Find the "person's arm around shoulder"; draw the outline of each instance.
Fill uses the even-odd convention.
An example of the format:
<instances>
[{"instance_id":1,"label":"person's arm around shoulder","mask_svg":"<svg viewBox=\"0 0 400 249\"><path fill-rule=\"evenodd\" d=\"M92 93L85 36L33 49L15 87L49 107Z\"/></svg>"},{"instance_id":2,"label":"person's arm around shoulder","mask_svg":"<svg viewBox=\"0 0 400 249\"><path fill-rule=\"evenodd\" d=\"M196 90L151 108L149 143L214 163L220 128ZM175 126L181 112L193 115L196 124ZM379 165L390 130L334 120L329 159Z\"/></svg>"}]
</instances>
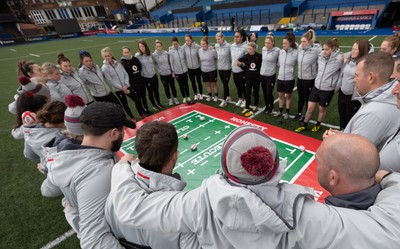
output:
<instances>
[{"instance_id":1,"label":"person's arm around shoulder","mask_svg":"<svg viewBox=\"0 0 400 249\"><path fill-rule=\"evenodd\" d=\"M138 228L151 230L168 233L173 232L195 232L198 228L198 213L201 212L197 195L198 191L180 192L182 191L164 191L148 193L140 187L137 181L128 161L129 160L122 160L114 166L112 171L111 192L108 198L108 206L112 205L119 223L127 227L134 229Z\"/></svg>"}]
</instances>

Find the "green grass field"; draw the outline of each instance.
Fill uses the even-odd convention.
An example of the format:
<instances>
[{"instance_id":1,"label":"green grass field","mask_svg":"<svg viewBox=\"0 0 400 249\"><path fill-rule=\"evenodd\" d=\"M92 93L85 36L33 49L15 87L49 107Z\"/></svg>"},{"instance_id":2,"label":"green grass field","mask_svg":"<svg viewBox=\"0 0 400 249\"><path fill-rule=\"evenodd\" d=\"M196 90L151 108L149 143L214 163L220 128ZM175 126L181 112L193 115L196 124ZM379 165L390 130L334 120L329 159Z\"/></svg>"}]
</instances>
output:
<instances>
[{"instance_id":1,"label":"green grass field","mask_svg":"<svg viewBox=\"0 0 400 249\"><path fill-rule=\"evenodd\" d=\"M117 59L121 55L121 47L126 45L131 47L132 51L137 51L137 39L124 37L114 38L83 37L71 39L43 42L34 44L5 47L0 48L0 76L2 90L0 94L0 133L1 137L0 168L0 188L1 192L0 205L0 248L40 248L71 229L65 220L61 204L61 198L50 199L42 197L40 193L40 185L44 178L36 169L36 165L24 158L23 153L23 141L17 141L13 139L10 133L15 117L8 112L8 105L12 100L18 85L16 77L16 62L23 59L31 60L41 64L45 62L55 62L57 53L62 52L71 59L74 66L78 66L79 58L79 50L84 49L92 53L94 61L101 66L100 50L104 47L109 46ZM300 124L296 121L288 120L280 125L277 119L272 116L260 113L254 119L287 129L292 130ZM330 107L325 122L332 125L338 125L337 96L335 96ZM355 40L364 38L368 39L372 37L341 37L340 42L343 47L342 51L347 53ZM79 242L75 234L54 248L79 248ZM241 113L242 109L229 104L224 109L237 114ZM320 139L325 128L313 134L309 130L303 134ZM376 37L372 42L378 47L384 37ZM292 114L297 106L296 91L293 95L293 101ZM167 104L163 88L159 86L163 104ZM231 95L235 100L236 94L234 85L231 78ZM164 47L168 48L170 38L159 38L164 43ZM147 40L153 50L154 38L148 38ZM203 102L218 108L219 103ZM328 37L319 37L318 39L322 44ZM130 105L137 117L136 110L131 100ZM277 38L277 45L281 47L281 38ZM263 98L260 97L260 107L263 107ZM227 37L228 42L232 42L233 37ZM222 87L219 81L220 89L220 95L222 95ZM262 47L262 38L258 43ZM196 42L201 38L195 37ZM180 37L181 43L184 37Z\"/></svg>"}]
</instances>

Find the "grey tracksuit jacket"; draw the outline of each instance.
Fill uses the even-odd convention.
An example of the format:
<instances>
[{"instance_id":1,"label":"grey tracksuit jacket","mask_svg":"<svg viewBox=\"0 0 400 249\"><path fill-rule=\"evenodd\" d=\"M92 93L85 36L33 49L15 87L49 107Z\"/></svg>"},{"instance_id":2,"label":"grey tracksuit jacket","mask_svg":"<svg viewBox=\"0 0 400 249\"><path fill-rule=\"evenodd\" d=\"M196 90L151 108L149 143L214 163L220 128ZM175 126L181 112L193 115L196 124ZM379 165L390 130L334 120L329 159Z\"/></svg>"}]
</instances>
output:
<instances>
[{"instance_id":1,"label":"grey tracksuit jacket","mask_svg":"<svg viewBox=\"0 0 400 249\"><path fill-rule=\"evenodd\" d=\"M247 46L248 48L247 42L244 42L240 44L233 43L231 46L231 50L232 68L232 72L234 73L238 73L243 72L243 69L236 64L238 60L248 53Z\"/></svg>"},{"instance_id":2,"label":"grey tracksuit jacket","mask_svg":"<svg viewBox=\"0 0 400 249\"><path fill-rule=\"evenodd\" d=\"M200 67L200 62L198 54L198 50L200 49L200 45L198 45L194 40L191 45L192 46L189 46L185 44L182 47L182 48L184 52L187 64L187 67L190 69L196 69Z\"/></svg>"},{"instance_id":3,"label":"grey tracksuit jacket","mask_svg":"<svg viewBox=\"0 0 400 249\"><path fill-rule=\"evenodd\" d=\"M96 65L91 69L83 65L79 70L78 73L84 84L88 86L93 97L102 97L107 95L110 94L110 89L108 85L106 83L104 79L103 73L99 67L100 66Z\"/></svg>"},{"instance_id":4,"label":"grey tracksuit jacket","mask_svg":"<svg viewBox=\"0 0 400 249\"><path fill-rule=\"evenodd\" d=\"M215 49L217 53L218 57L217 64L218 70L230 70L231 68L232 61L231 60L231 44L227 43L229 42L224 41L221 45L217 43L216 45L215 43Z\"/></svg>"},{"instance_id":5,"label":"grey tracksuit jacket","mask_svg":"<svg viewBox=\"0 0 400 249\"><path fill-rule=\"evenodd\" d=\"M57 101L64 102L64 99L66 95L72 94L72 93L68 87L64 85L57 81L52 80L48 80L46 84L48 87L50 91L50 95L51 99L52 102Z\"/></svg>"},{"instance_id":6,"label":"grey tracksuit jacket","mask_svg":"<svg viewBox=\"0 0 400 249\"><path fill-rule=\"evenodd\" d=\"M271 76L276 74L280 50L281 49L277 47L273 47L270 51L264 46L262 49L262 62L260 71L260 75L263 76Z\"/></svg>"},{"instance_id":7,"label":"grey tracksuit jacket","mask_svg":"<svg viewBox=\"0 0 400 249\"><path fill-rule=\"evenodd\" d=\"M153 55L152 53L153 58L153 62L154 61L158 71L160 75L164 76L171 75L172 73L169 56L170 57L169 53L163 50L162 52L154 51Z\"/></svg>"},{"instance_id":8,"label":"grey tracksuit jacket","mask_svg":"<svg viewBox=\"0 0 400 249\"><path fill-rule=\"evenodd\" d=\"M112 86L114 91L121 91L124 87L128 88L130 86L129 81L129 77L126 71L120 62L113 60L112 64L104 60L103 63L102 70L107 80Z\"/></svg>"},{"instance_id":9,"label":"grey tracksuit jacket","mask_svg":"<svg viewBox=\"0 0 400 249\"><path fill-rule=\"evenodd\" d=\"M304 80L312 80L316 78L318 71L318 63L317 65L318 56L321 52L321 48L318 46L308 46L304 48L300 46L299 45L298 52L298 78Z\"/></svg>"},{"instance_id":10,"label":"grey tracksuit jacket","mask_svg":"<svg viewBox=\"0 0 400 249\"><path fill-rule=\"evenodd\" d=\"M62 71L61 75L61 79L60 82L69 88L72 93L79 96L84 100L85 104L89 103L89 102L93 101L93 100L90 94L87 90L82 80L76 72L74 71L70 74L67 73Z\"/></svg>"},{"instance_id":11,"label":"grey tracksuit jacket","mask_svg":"<svg viewBox=\"0 0 400 249\"><path fill-rule=\"evenodd\" d=\"M353 95L355 91L355 86L353 81L355 76L356 63L356 59L352 59L347 63L348 57L352 55L351 54L350 52L345 54L344 62L342 68L341 72L336 89L340 89L345 95Z\"/></svg>"},{"instance_id":12,"label":"grey tracksuit jacket","mask_svg":"<svg viewBox=\"0 0 400 249\"><path fill-rule=\"evenodd\" d=\"M280 50L279 57L279 68L278 79L281 80L286 81L293 80L295 79L294 75L295 67L297 63L298 51L298 49L294 49L291 47L286 51L283 49Z\"/></svg>"},{"instance_id":13,"label":"grey tracksuit jacket","mask_svg":"<svg viewBox=\"0 0 400 249\"><path fill-rule=\"evenodd\" d=\"M322 51L318 58L318 72L317 76L315 80L315 87L320 90L327 91L331 91L335 90L340 75L342 63L339 49L331 53L330 57L325 57Z\"/></svg>"},{"instance_id":14,"label":"grey tracksuit jacket","mask_svg":"<svg viewBox=\"0 0 400 249\"><path fill-rule=\"evenodd\" d=\"M169 50L171 66L172 70L174 74L182 74L187 72L188 70L186 65L184 52L182 48L182 47L179 46L178 48L172 48Z\"/></svg>"},{"instance_id":15,"label":"grey tracksuit jacket","mask_svg":"<svg viewBox=\"0 0 400 249\"><path fill-rule=\"evenodd\" d=\"M142 68L141 73L143 77L148 78L152 78L156 73L154 65L154 61L152 55L149 56L144 54L142 56L140 53L136 53L135 56L140 61Z\"/></svg>"},{"instance_id":16,"label":"grey tracksuit jacket","mask_svg":"<svg viewBox=\"0 0 400 249\"><path fill-rule=\"evenodd\" d=\"M209 72L217 70L217 53L215 49L208 47L208 49L207 50L203 50L201 47L198 51L198 55L200 59L201 69L202 72Z\"/></svg>"}]
</instances>

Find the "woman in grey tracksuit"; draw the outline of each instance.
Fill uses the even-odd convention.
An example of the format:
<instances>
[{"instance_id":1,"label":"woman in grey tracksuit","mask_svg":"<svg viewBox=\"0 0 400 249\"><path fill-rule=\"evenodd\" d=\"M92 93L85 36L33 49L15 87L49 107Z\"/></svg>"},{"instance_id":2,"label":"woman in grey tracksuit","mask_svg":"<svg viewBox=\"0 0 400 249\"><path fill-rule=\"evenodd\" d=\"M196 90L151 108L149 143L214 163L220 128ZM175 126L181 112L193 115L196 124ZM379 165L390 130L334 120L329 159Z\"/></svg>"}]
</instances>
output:
<instances>
[{"instance_id":1,"label":"woman in grey tracksuit","mask_svg":"<svg viewBox=\"0 0 400 249\"><path fill-rule=\"evenodd\" d=\"M208 95L206 100L211 102L211 98L214 102L218 102L218 89L217 82L217 53L215 49L210 47L208 41L208 37L206 36L201 39L201 47L198 51L198 53L200 60L202 75L203 80L206 84L207 93ZM212 89L214 92L214 97L212 97Z\"/></svg>"},{"instance_id":2,"label":"woman in grey tracksuit","mask_svg":"<svg viewBox=\"0 0 400 249\"><path fill-rule=\"evenodd\" d=\"M82 80L73 68L69 59L69 58L65 57L64 54L61 53L57 55L57 63L61 71L61 78L60 83L68 87L72 93L73 94L80 96L83 100L85 104L87 104L93 102L93 100L90 94L87 90Z\"/></svg>"},{"instance_id":3,"label":"woman in grey tracksuit","mask_svg":"<svg viewBox=\"0 0 400 249\"><path fill-rule=\"evenodd\" d=\"M299 46L298 59L298 74L297 83L298 101L297 114L295 115L295 119L300 120L302 119L302 114L303 106L306 105L306 111L307 109L308 98L314 85L318 70L318 66L317 62L321 49L319 46L313 46L316 38L315 31L310 30L303 34L301 41L301 45Z\"/></svg>"},{"instance_id":4,"label":"woman in grey tracksuit","mask_svg":"<svg viewBox=\"0 0 400 249\"><path fill-rule=\"evenodd\" d=\"M234 82L237 88L238 98L238 102L237 100L236 106L240 106L241 108L245 108L246 104L244 99L245 95L245 73L241 67L237 66L237 60L241 58L248 53L247 48L246 35L244 30L238 30L234 36L234 42L231 46L231 50L232 70Z\"/></svg>"},{"instance_id":5,"label":"woman in grey tracksuit","mask_svg":"<svg viewBox=\"0 0 400 249\"><path fill-rule=\"evenodd\" d=\"M265 45L262 49L262 62L260 72L260 79L264 97L265 107L264 113L272 113L273 111L274 100L273 93L274 88L276 79L276 74L280 49L281 48L275 47L275 40L273 36L267 36L265 39Z\"/></svg>"},{"instance_id":6,"label":"woman in grey tracksuit","mask_svg":"<svg viewBox=\"0 0 400 249\"><path fill-rule=\"evenodd\" d=\"M344 130L350 120L359 109L361 105L361 103L353 98L358 94L355 90L354 79L355 75L356 63L357 59L362 57L368 54L368 41L364 39L356 41L353 45L351 52L344 54L344 64L342 70L336 89L339 89L338 104L338 109L340 121L340 130Z\"/></svg>"},{"instance_id":7,"label":"woman in grey tracksuit","mask_svg":"<svg viewBox=\"0 0 400 249\"><path fill-rule=\"evenodd\" d=\"M156 49L152 55L156 66L160 75L161 83L162 81L165 91L166 95L168 99L168 103L170 106L174 104L179 104L179 102L177 98L177 93L175 85L174 78L172 77L172 73L169 56L170 57L169 53L163 50L163 46L161 42L162 41L156 40L155 45ZM171 93L172 92L173 99L172 100ZM170 89L171 87L171 91L170 93Z\"/></svg>"},{"instance_id":8,"label":"woman in grey tracksuit","mask_svg":"<svg viewBox=\"0 0 400 249\"><path fill-rule=\"evenodd\" d=\"M337 38L330 38L323 46L323 51L319 54L318 59L318 71L314 86L309 97L309 100L306 114L303 121L302 125L294 130L297 132L301 132L307 129L307 126L310 119L317 104L319 104L319 110L317 122L311 131L315 132L319 131L321 123L325 118L326 114L326 109L332 100L339 77L342 65L342 61L339 46L339 42Z\"/></svg>"},{"instance_id":9,"label":"woman in grey tracksuit","mask_svg":"<svg viewBox=\"0 0 400 249\"><path fill-rule=\"evenodd\" d=\"M103 73L98 65L94 64L91 56L89 52L81 50L80 53L80 63L78 73L83 82L90 90L91 94L96 101L101 101L112 102L118 104L120 104L117 97L111 92L109 85L105 82Z\"/></svg>"},{"instance_id":10,"label":"woman in grey tracksuit","mask_svg":"<svg viewBox=\"0 0 400 249\"><path fill-rule=\"evenodd\" d=\"M279 57L279 71L278 76L277 87L279 98L279 112L275 116L283 116L284 119L288 119L292 100L292 94L295 83L295 78L294 74L295 70L295 67L297 63L298 51L294 35L289 31L283 39L283 47L280 52ZM283 115L283 107L285 103L286 111Z\"/></svg>"},{"instance_id":11,"label":"woman in grey tracksuit","mask_svg":"<svg viewBox=\"0 0 400 249\"><path fill-rule=\"evenodd\" d=\"M50 92L51 101L57 101L64 102L64 99L67 95L72 94L69 88L66 86L60 83L61 78L61 74L59 68L55 65L51 63L44 63L42 66L42 70L46 75L47 80L46 84L49 88Z\"/></svg>"},{"instance_id":12,"label":"woman in grey tracksuit","mask_svg":"<svg viewBox=\"0 0 400 249\"><path fill-rule=\"evenodd\" d=\"M130 87L129 81L129 77L127 73L121 63L115 60L109 48L107 47L101 50L101 54L104 60L103 63L102 70L105 77L111 85L114 91L122 105L125 111L131 119L135 117L129 107L126 95L128 95L130 92L128 88Z\"/></svg>"},{"instance_id":13,"label":"woman in grey tracksuit","mask_svg":"<svg viewBox=\"0 0 400 249\"><path fill-rule=\"evenodd\" d=\"M177 79L183 99L183 103L186 103L187 101L191 101L189 94L188 80L187 71L188 70L185 61L185 57L183 49L179 46L179 42L177 37L173 37L171 40L172 42L172 46L170 50L169 49L171 68L173 73L173 77Z\"/></svg>"},{"instance_id":14,"label":"woman in grey tracksuit","mask_svg":"<svg viewBox=\"0 0 400 249\"><path fill-rule=\"evenodd\" d=\"M218 72L220 78L223 84L224 92L223 100L220 105L220 107L223 107L227 105L227 104L231 99L229 89L229 84L231 73L231 48L231 44L230 44L224 40L224 35L220 32L216 34L216 40L215 49L217 53L218 58L217 62Z\"/></svg>"},{"instance_id":15,"label":"woman in grey tracksuit","mask_svg":"<svg viewBox=\"0 0 400 249\"><path fill-rule=\"evenodd\" d=\"M201 75L200 62L198 54L198 50L200 49L200 46L195 42L190 34L186 34L185 37L185 43L182 47L185 56L188 69L188 72L190 80L191 81L194 94L194 100L202 100L203 98L202 93L203 95L203 88L201 80ZM197 86L196 83L196 79L197 81Z\"/></svg>"},{"instance_id":16,"label":"woman in grey tracksuit","mask_svg":"<svg viewBox=\"0 0 400 249\"><path fill-rule=\"evenodd\" d=\"M159 93L158 80L155 70L154 65L154 61L149 48L145 40L138 40L138 48L139 52L135 53L135 57L137 57L141 64L142 68L141 73L144 78L148 92L149 98L152 104L154 109L157 110L162 109L163 107L160 102L160 97Z\"/></svg>"}]
</instances>

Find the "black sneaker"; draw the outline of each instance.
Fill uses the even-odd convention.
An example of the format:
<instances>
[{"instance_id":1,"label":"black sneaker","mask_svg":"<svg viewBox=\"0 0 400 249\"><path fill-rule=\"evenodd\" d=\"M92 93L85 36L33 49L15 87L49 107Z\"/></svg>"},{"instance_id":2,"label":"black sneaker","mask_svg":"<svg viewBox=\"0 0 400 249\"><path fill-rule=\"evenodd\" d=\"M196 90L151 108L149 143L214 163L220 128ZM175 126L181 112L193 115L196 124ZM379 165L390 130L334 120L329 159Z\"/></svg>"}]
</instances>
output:
<instances>
[{"instance_id":1,"label":"black sneaker","mask_svg":"<svg viewBox=\"0 0 400 249\"><path fill-rule=\"evenodd\" d=\"M273 108L271 107L269 108L265 107L264 112L264 113L269 114L271 114L273 112Z\"/></svg>"},{"instance_id":2,"label":"black sneaker","mask_svg":"<svg viewBox=\"0 0 400 249\"><path fill-rule=\"evenodd\" d=\"M294 118L296 120L301 120L303 117L301 113L297 113Z\"/></svg>"}]
</instances>

